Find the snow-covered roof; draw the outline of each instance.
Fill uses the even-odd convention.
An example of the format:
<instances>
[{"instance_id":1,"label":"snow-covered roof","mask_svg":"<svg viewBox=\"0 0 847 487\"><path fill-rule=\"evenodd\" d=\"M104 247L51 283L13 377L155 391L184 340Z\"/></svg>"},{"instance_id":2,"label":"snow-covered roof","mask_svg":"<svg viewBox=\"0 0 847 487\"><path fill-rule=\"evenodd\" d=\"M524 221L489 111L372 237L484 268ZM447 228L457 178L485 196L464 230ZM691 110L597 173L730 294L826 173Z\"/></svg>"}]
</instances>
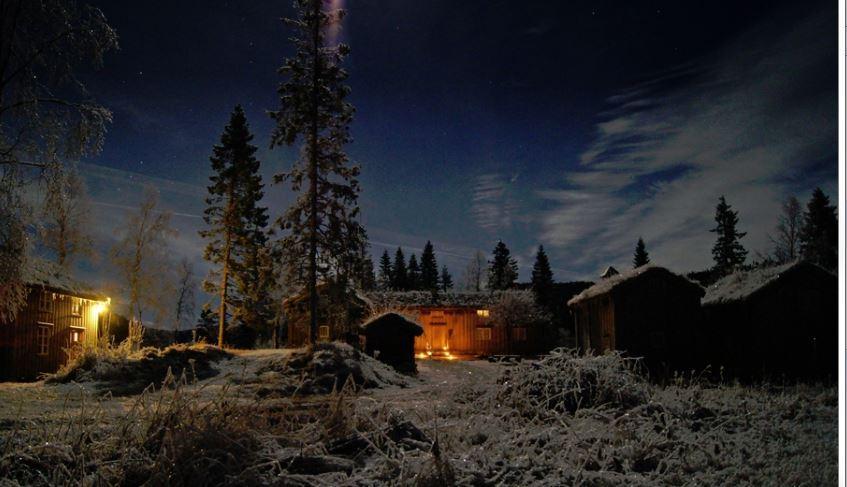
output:
<instances>
[{"instance_id":1,"label":"snow-covered roof","mask_svg":"<svg viewBox=\"0 0 847 487\"><path fill-rule=\"evenodd\" d=\"M27 285L34 286L39 286L66 293L74 296L105 301L106 297L101 294L95 292L93 288L77 280L67 273L54 263L41 258L32 256L28 258L23 270L23 280Z\"/></svg>"},{"instance_id":2,"label":"snow-covered roof","mask_svg":"<svg viewBox=\"0 0 847 487\"><path fill-rule=\"evenodd\" d=\"M380 326L402 327L412 331L413 335L418 336L422 335L424 331L422 327L418 324L397 313L391 312L387 312L373 318L360 325L361 329L366 331L371 328L376 328Z\"/></svg>"},{"instance_id":3,"label":"snow-covered roof","mask_svg":"<svg viewBox=\"0 0 847 487\"><path fill-rule=\"evenodd\" d=\"M612 266L608 266L600 276L602 278L608 278L615 275L619 275L620 273L617 269Z\"/></svg>"},{"instance_id":4,"label":"snow-covered roof","mask_svg":"<svg viewBox=\"0 0 847 487\"><path fill-rule=\"evenodd\" d=\"M527 293L531 291L510 290L508 291L476 292L439 292L435 294L428 291L407 291L403 292L385 291L377 291L365 293L365 297L373 306L382 307L451 307L486 308L494 305L507 293Z\"/></svg>"},{"instance_id":5,"label":"snow-covered roof","mask_svg":"<svg viewBox=\"0 0 847 487\"><path fill-rule=\"evenodd\" d=\"M608 293L618 286L624 283L647 273L665 273L675 278L679 279L681 283L699 287L697 284L662 267L650 264L631 269L604 279L578 294L568 301L568 305L572 305L591 298Z\"/></svg>"},{"instance_id":6,"label":"snow-covered roof","mask_svg":"<svg viewBox=\"0 0 847 487\"><path fill-rule=\"evenodd\" d=\"M829 273L825 270L807 262L789 262L791 263L746 271L740 271L726 276L707 288L702 304L707 305L743 300L772 283L778 280L787 273L802 268L814 269L822 273Z\"/></svg>"}]
</instances>

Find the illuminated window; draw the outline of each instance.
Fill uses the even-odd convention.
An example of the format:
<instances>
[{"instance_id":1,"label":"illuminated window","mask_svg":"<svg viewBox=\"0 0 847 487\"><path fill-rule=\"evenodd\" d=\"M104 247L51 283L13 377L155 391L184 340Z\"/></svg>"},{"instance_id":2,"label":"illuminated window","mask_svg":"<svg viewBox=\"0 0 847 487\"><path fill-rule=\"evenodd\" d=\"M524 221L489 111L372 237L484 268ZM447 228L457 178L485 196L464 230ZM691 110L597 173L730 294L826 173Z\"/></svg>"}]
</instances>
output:
<instances>
[{"instance_id":1,"label":"illuminated window","mask_svg":"<svg viewBox=\"0 0 847 487\"><path fill-rule=\"evenodd\" d=\"M324 326L319 326L318 335L319 335L319 339L324 340L329 340L330 336L330 330L329 326L323 325Z\"/></svg>"},{"instance_id":2,"label":"illuminated window","mask_svg":"<svg viewBox=\"0 0 847 487\"><path fill-rule=\"evenodd\" d=\"M477 316L481 317L486 318L490 316L490 311L486 309L478 309L476 310Z\"/></svg>"},{"instance_id":3,"label":"illuminated window","mask_svg":"<svg viewBox=\"0 0 847 487\"><path fill-rule=\"evenodd\" d=\"M492 329L489 327L477 327L476 332L477 340L484 341L490 341L492 338Z\"/></svg>"},{"instance_id":4,"label":"illuminated window","mask_svg":"<svg viewBox=\"0 0 847 487\"><path fill-rule=\"evenodd\" d=\"M39 298L39 304L38 304L40 312L48 313L52 313L53 309L53 294L46 292L42 292Z\"/></svg>"},{"instance_id":5,"label":"illuminated window","mask_svg":"<svg viewBox=\"0 0 847 487\"><path fill-rule=\"evenodd\" d=\"M513 339L516 341L526 341L527 339L527 329L524 327L515 327L517 328L513 328Z\"/></svg>"},{"instance_id":6,"label":"illuminated window","mask_svg":"<svg viewBox=\"0 0 847 487\"><path fill-rule=\"evenodd\" d=\"M71 309L71 313L75 316L81 316L82 314L82 300L74 298L72 300Z\"/></svg>"},{"instance_id":7,"label":"illuminated window","mask_svg":"<svg viewBox=\"0 0 847 487\"><path fill-rule=\"evenodd\" d=\"M42 356L48 355L49 349L50 338L53 326L49 324L39 324L37 330L37 355Z\"/></svg>"},{"instance_id":8,"label":"illuminated window","mask_svg":"<svg viewBox=\"0 0 847 487\"><path fill-rule=\"evenodd\" d=\"M71 346L82 343L84 334L84 329L71 328L70 333L70 344Z\"/></svg>"}]
</instances>

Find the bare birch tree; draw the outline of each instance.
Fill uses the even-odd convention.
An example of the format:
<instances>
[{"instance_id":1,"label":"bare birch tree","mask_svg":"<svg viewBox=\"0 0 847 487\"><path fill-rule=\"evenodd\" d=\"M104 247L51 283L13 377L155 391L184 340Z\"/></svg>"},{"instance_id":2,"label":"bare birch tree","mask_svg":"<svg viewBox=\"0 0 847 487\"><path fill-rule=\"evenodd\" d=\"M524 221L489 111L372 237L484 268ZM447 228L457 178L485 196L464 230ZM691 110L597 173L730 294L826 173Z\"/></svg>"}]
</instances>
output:
<instances>
[{"instance_id":1,"label":"bare birch tree","mask_svg":"<svg viewBox=\"0 0 847 487\"><path fill-rule=\"evenodd\" d=\"M482 290L486 287L486 273L487 260L485 255L481 251L477 251L469 262L464 274L464 286L466 290L478 292Z\"/></svg>"},{"instance_id":2,"label":"bare birch tree","mask_svg":"<svg viewBox=\"0 0 847 487\"><path fill-rule=\"evenodd\" d=\"M138 210L128 214L123 226L119 231L122 235L121 240L112 249L111 256L129 294L130 316L142 322L144 310L151 308L162 316L163 307L162 296L163 286L167 281L163 275L167 258L166 253L168 238L177 233L170 226L171 213L157 209L159 200L157 191L150 187L145 187L142 201Z\"/></svg>"},{"instance_id":3,"label":"bare birch tree","mask_svg":"<svg viewBox=\"0 0 847 487\"><path fill-rule=\"evenodd\" d=\"M40 228L41 244L55 255L57 264L63 269L68 269L77 257L92 255L92 241L89 235L90 209L85 183L79 175L75 166L55 162L48 165L44 173L45 195L41 213L42 223Z\"/></svg>"},{"instance_id":4,"label":"bare birch tree","mask_svg":"<svg viewBox=\"0 0 847 487\"><path fill-rule=\"evenodd\" d=\"M799 257L800 243L800 232L803 225L803 213L801 205L795 196L791 196L782 204L782 211L776 229L776 236L770 238L774 245L774 259L779 263L783 263L795 260Z\"/></svg>"}]
</instances>

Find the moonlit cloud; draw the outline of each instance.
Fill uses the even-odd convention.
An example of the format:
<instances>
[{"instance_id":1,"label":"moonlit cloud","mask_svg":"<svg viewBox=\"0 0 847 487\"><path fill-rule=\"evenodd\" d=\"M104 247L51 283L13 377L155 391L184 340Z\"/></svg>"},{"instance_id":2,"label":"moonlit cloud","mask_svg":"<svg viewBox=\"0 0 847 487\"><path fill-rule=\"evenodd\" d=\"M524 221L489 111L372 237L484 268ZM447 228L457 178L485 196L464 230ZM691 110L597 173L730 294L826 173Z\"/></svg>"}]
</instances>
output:
<instances>
[{"instance_id":1,"label":"moonlit cloud","mask_svg":"<svg viewBox=\"0 0 847 487\"><path fill-rule=\"evenodd\" d=\"M518 214L519 206L517 199L513 196L511 186L517 181L518 175L507 176L499 173L492 173L479 176L475 180L472 190L473 195L472 199L471 214L475 219L478 226L493 234L511 227Z\"/></svg>"},{"instance_id":2,"label":"moonlit cloud","mask_svg":"<svg viewBox=\"0 0 847 487\"><path fill-rule=\"evenodd\" d=\"M609 109L601 114L593 141L582 153L576 170L565 175L563 187L539 191L538 195L554 206L542 215L541 239L555 247L572 249L573 261L590 276L607 264L628 265L637 237L643 236L654 261L683 272L710 266L714 207L721 194L740 214L740 228L749 235L741 241L752 253L769 251L768 233L773 231L781 200L792 192L804 200L815 185L834 195L837 112L835 108L835 54L830 37L820 33L831 31L829 18L820 14L801 21L788 31L766 23L730 43L709 59L675 70L609 97ZM832 74L832 83L814 82L828 69Z\"/></svg>"}]
</instances>

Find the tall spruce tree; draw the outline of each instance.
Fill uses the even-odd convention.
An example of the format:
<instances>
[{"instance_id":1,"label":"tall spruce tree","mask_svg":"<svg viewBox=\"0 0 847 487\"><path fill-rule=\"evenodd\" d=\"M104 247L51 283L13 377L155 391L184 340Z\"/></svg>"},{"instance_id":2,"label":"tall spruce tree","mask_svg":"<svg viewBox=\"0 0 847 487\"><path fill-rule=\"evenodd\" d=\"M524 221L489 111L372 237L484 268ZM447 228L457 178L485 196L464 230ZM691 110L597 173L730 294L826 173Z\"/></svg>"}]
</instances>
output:
<instances>
[{"instance_id":1,"label":"tall spruce tree","mask_svg":"<svg viewBox=\"0 0 847 487\"><path fill-rule=\"evenodd\" d=\"M207 242L203 258L212 264L212 269L204 284L204 291L217 295L218 301L218 344L223 347L228 316L236 316L239 323L250 321L255 323L256 315L266 316L262 310L268 289L272 281L268 274L269 258L263 256L268 252L265 229L267 225L266 209L258 205L263 193L258 161L255 156L257 148L251 144L253 136L250 132L245 114L241 106L236 106L221 136L220 145L215 145L210 160L213 174L210 178L204 220L208 228L199 232Z\"/></svg>"},{"instance_id":2,"label":"tall spruce tree","mask_svg":"<svg viewBox=\"0 0 847 487\"><path fill-rule=\"evenodd\" d=\"M446 265L442 267L438 285L443 292L447 292L454 287L453 280L451 275Z\"/></svg>"},{"instance_id":3,"label":"tall spruce tree","mask_svg":"<svg viewBox=\"0 0 847 487\"><path fill-rule=\"evenodd\" d=\"M636 268L646 265L650 262L649 254L646 250L645 244L642 238L640 236L635 247L633 262L633 267Z\"/></svg>"},{"instance_id":4,"label":"tall spruce tree","mask_svg":"<svg viewBox=\"0 0 847 487\"><path fill-rule=\"evenodd\" d=\"M409 259L409 262L407 270L407 289L414 291L421 289L421 273L417 258L415 254L412 254Z\"/></svg>"},{"instance_id":5,"label":"tall spruce tree","mask_svg":"<svg viewBox=\"0 0 847 487\"><path fill-rule=\"evenodd\" d=\"M433 291L437 291L439 287L439 270L437 264L433 246L429 240L424 247L421 258L420 287L422 290Z\"/></svg>"},{"instance_id":6,"label":"tall spruce tree","mask_svg":"<svg viewBox=\"0 0 847 487\"><path fill-rule=\"evenodd\" d=\"M393 280L392 284L392 288L397 291L403 291L408 290L408 278L405 257L400 247L398 247L396 251L392 268L392 276Z\"/></svg>"},{"instance_id":7,"label":"tall spruce tree","mask_svg":"<svg viewBox=\"0 0 847 487\"><path fill-rule=\"evenodd\" d=\"M366 291L372 291L376 286L376 279L373 261L368 253L363 253L359 260L355 278L355 283L359 289Z\"/></svg>"},{"instance_id":8,"label":"tall spruce tree","mask_svg":"<svg viewBox=\"0 0 847 487\"><path fill-rule=\"evenodd\" d=\"M834 205L830 205L830 201L828 197L820 188L816 188L813 193L803 217L803 225L800 235L800 243L801 253L804 259L830 269L836 268L838 261L838 230L837 209Z\"/></svg>"},{"instance_id":9,"label":"tall spruce tree","mask_svg":"<svg viewBox=\"0 0 847 487\"><path fill-rule=\"evenodd\" d=\"M490 290L504 290L512 288L518 276L518 266L516 261L510 256L510 252L506 245L500 239L493 250L493 257L489 264L489 271L488 286Z\"/></svg>"},{"instance_id":10,"label":"tall spruce tree","mask_svg":"<svg viewBox=\"0 0 847 487\"><path fill-rule=\"evenodd\" d=\"M280 243L283 270L289 285L303 285L308 289L310 322L310 343L316 342L318 305L317 282L319 276L329 280L342 281L366 245L366 232L358 222L359 166L350 163L343 147L351 141L349 126L355 109L346 99L351 91L345 83L348 73L340 66L350 49L344 44L326 45L326 29L339 27L345 11L324 12L322 0L295 0L298 18L284 20L293 30L291 37L295 50L294 55L286 60L279 71L285 78L278 88L280 109L269 113L276 123L270 146L290 146L302 140L302 148L290 171L276 175L275 182L289 182L292 190L302 194L277 222L285 234Z\"/></svg>"},{"instance_id":11,"label":"tall spruce tree","mask_svg":"<svg viewBox=\"0 0 847 487\"><path fill-rule=\"evenodd\" d=\"M385 291L390 290L393 286L393 276L391 260L388 251L386 249L380 258L378 283L379 289Z\"/></svg>"},{"instance_id":12,"label":"tall spruce tree","mask_svg":"<svg viewBox=\"0 0 847 487\"><path fill-rule=\"evenodd\" d=\"M730 273L745 262L747 251L739 241L747 232L740 232L736 229L738 222L737 211L733 211L722 195L716 208L715 220L717 224L716 228L709 230L717 234L717 240L712 250L715 265L714 269L718 275L725 275Z\"/></svg>"},{"instance_id":13,"label":"tall spruce tree","mask_svg":"<svg viewBox=\"0 0 847 487\"><path fill-rule=\"evenodd\" d=\"M548 257L544 250L543 245L539 245L536 255L536 257L532 272L531 285L536 298L537 303L545 307L550 305L552 301L552 297L554 280Z\"/></svg>"}]
</instances>

